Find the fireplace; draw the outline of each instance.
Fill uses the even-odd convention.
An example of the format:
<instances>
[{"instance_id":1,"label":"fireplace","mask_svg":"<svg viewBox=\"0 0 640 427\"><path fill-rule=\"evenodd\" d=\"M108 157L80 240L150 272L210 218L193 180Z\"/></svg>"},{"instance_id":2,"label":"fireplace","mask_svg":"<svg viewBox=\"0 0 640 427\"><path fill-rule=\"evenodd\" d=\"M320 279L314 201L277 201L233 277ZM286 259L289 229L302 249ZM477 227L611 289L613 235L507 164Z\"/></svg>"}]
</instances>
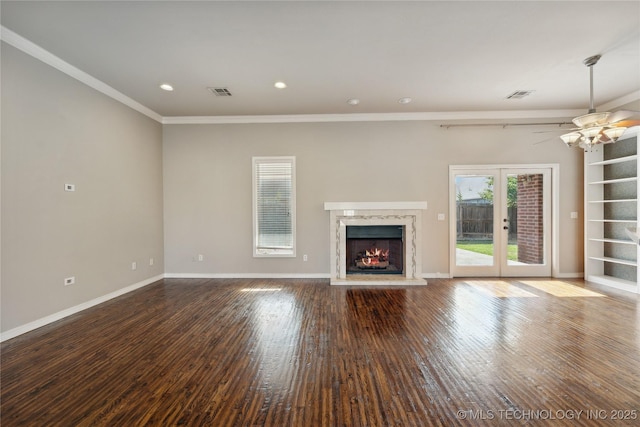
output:
<instances>
[{"instance_id":1,"label":"fireplace","mask_svg":"<svg viewBox=\"0 0 640 427\"><path fill-rule=\"evenodd\" d=\"M404 258L403 238L404 226L366 225L364 226L346 226L346 274L403 274Z\"/></svg>"},{"instance_id":2,"label":"fireplace","mask_svg":"<svg viewBox=\"0 0 640 427\"><path fill-rule=\"evenodd\" d=\"M427 208L427 202L325 202L324 209L330 211L330 257L331 265L330 284L335 285L423 285L427 282L422 278L421 261L422 231L421 211Z\"/></svg>"}]
</instances>

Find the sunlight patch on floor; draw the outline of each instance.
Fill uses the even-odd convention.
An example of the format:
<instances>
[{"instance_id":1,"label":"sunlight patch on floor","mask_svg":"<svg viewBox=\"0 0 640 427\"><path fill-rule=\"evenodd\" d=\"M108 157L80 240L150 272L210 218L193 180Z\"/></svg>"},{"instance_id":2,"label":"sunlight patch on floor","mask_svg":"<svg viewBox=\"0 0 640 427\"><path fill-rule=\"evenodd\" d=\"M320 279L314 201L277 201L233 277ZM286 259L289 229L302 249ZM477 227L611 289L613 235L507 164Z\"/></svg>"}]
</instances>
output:
<instances>
[{"instance_id":1,"label":"sunlight patch on floor","mask_svg":"<svg viewBox=\"0 0 640 427\"><path fill-rule=\"evenodd\" d=\"M499 298L518 297L520 298L525 297L529 298L538 296L504 281L495 280L474 280L472 281L464 281L469 285L490 296Z\"/></svg>"},{"instance_id":2,"label":"sunlight patch on floor","mask_svg":"<svg viewBox=\"0 0 640 427\"><path fill-rule=\"evenodd\" d=\"M559 280L520 280L520 282L528 286L530 286L545 292L558 297L603 297L605 295Z\"/></svg>"}]
</instances>

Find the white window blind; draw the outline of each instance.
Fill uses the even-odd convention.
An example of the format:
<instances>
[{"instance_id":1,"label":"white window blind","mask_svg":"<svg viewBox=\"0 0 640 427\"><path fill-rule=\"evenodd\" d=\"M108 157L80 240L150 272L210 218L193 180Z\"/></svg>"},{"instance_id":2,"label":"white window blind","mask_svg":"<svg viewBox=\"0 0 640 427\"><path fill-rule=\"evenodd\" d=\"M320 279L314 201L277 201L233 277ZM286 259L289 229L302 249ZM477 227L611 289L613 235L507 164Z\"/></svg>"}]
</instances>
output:
<instances>
[{"instance_id":1,"label":"white window blind","mask_svg":"<svg viewBox=\"0 0 640 427\"><path fill-rule=\"evenodd\" d=\"M253 157L253 166L254 230L254 256L295 256L295 157Z\"/></svg>"}]
</instances>

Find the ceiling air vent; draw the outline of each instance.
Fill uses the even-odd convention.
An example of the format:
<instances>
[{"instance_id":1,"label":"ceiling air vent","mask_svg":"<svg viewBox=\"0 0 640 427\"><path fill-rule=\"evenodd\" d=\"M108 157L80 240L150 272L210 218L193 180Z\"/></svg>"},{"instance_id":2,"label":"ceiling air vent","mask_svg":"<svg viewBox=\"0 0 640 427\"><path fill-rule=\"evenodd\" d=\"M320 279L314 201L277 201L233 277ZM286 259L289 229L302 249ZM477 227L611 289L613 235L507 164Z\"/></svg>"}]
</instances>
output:
<instances>
[{"instance_id":1,"label":"ceiling air vent","mask_svg":"<svg viewBox=\"0 0 640 427\"><path fill-rule=\"evenodd\" d=\"M228 97L232 96L231 92L226 88L218 87L208 87L208 90L216 96L221 97Z\"/></svg>"},{"instance_id":2,"label":"ceiling air vent","mask_svg":"<svg viewBox=\"0 0 640 427\"><path fill-rule=\"evenodd\" d=\"M531 90L517 90L507 96L506 99L521 99L533 93L535 91Z\"/></svg>"}]
</instances>

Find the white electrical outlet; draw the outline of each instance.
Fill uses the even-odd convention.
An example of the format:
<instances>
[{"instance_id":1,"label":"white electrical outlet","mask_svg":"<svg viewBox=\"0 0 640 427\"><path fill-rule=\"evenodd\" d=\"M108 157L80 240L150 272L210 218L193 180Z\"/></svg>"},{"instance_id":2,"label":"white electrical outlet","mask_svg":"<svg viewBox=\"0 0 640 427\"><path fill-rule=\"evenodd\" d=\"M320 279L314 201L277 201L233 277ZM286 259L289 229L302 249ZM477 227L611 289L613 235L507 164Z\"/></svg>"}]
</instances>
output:
<instances>
[{"instance_id":1,"label":"white electrical outlet","mask_svg":"<svg viewBox=\"0 0 640 427\"><path fill-rule=\"evenodd\" d=\"M198 257L198 261L203 261L204 257L202 254L199 254Z\"/></svg>"},{"instance_id":2,"label":"white electrical outlet","mask_svg":"<svg viewBox=\"0 0 640 427\"><path fill-rule=\"evenodd\" d=\"M66 286L73 285L75 282L75 277L69 277L64 279L64 286Z\"/></svg>"},{"instance_id":3,"label":"white electrical outlet","mask_svg":"<svg viewBox=\"0 0 640 427\"><path fill-rule=\"evenodd\" d=\"M74 192L75 190L75 186L76 185L72 184L65 183L64 187L65 191L70 192Z\"/></svg>"},{"instance_id":4,"label":"white electrical outlet","mask_svg":"<svg viewBox=\"0 0 640 427\"><path fill-rule=\"evenodd\" d=\"M578 212L571 212L570 214L570 218L573 219L577 219L578 217Z\"/></svg>"},{"instance_id":5,"label":"white electrical outlet","mask_svg":"<svg viewBox=\"0 0 640 427\"><path fill-rule=\"evenodd\" d=\"M137 262L133 261L135 262L132 262L131 266L131 270L136 270L137 268Z\"/></svg>"},{"instance_id":6,"label":"white electrical outlet","mask_svg":"<svg viewBox=\"0 0 640 427\"><path fill-rule=\"evenodd\" d=\"M440 213L437 215L437 219L440 221L444 221L445 219L445 215L444 213Z\"/></svg>"},{"instance_id":7,"label":"white electrical outlet","mask_svg":"<svg viewBox=\"0 0 640 427\"><path fill-rule=\"evenodd\" d=\"M152 266L154 265L154 258L150 258L149 261L149 265Z\"/></svg>"},{"instance_id":8,"label":"white electrical outlet","mask_svg":"<svg viewBox=\"0 0 640 427\"><path fill-rule=\"evenodd\" d=\"M308 261L308 255L306 254L303 255L303 260L304 262Z\"/></svg>"}]
</instances>

